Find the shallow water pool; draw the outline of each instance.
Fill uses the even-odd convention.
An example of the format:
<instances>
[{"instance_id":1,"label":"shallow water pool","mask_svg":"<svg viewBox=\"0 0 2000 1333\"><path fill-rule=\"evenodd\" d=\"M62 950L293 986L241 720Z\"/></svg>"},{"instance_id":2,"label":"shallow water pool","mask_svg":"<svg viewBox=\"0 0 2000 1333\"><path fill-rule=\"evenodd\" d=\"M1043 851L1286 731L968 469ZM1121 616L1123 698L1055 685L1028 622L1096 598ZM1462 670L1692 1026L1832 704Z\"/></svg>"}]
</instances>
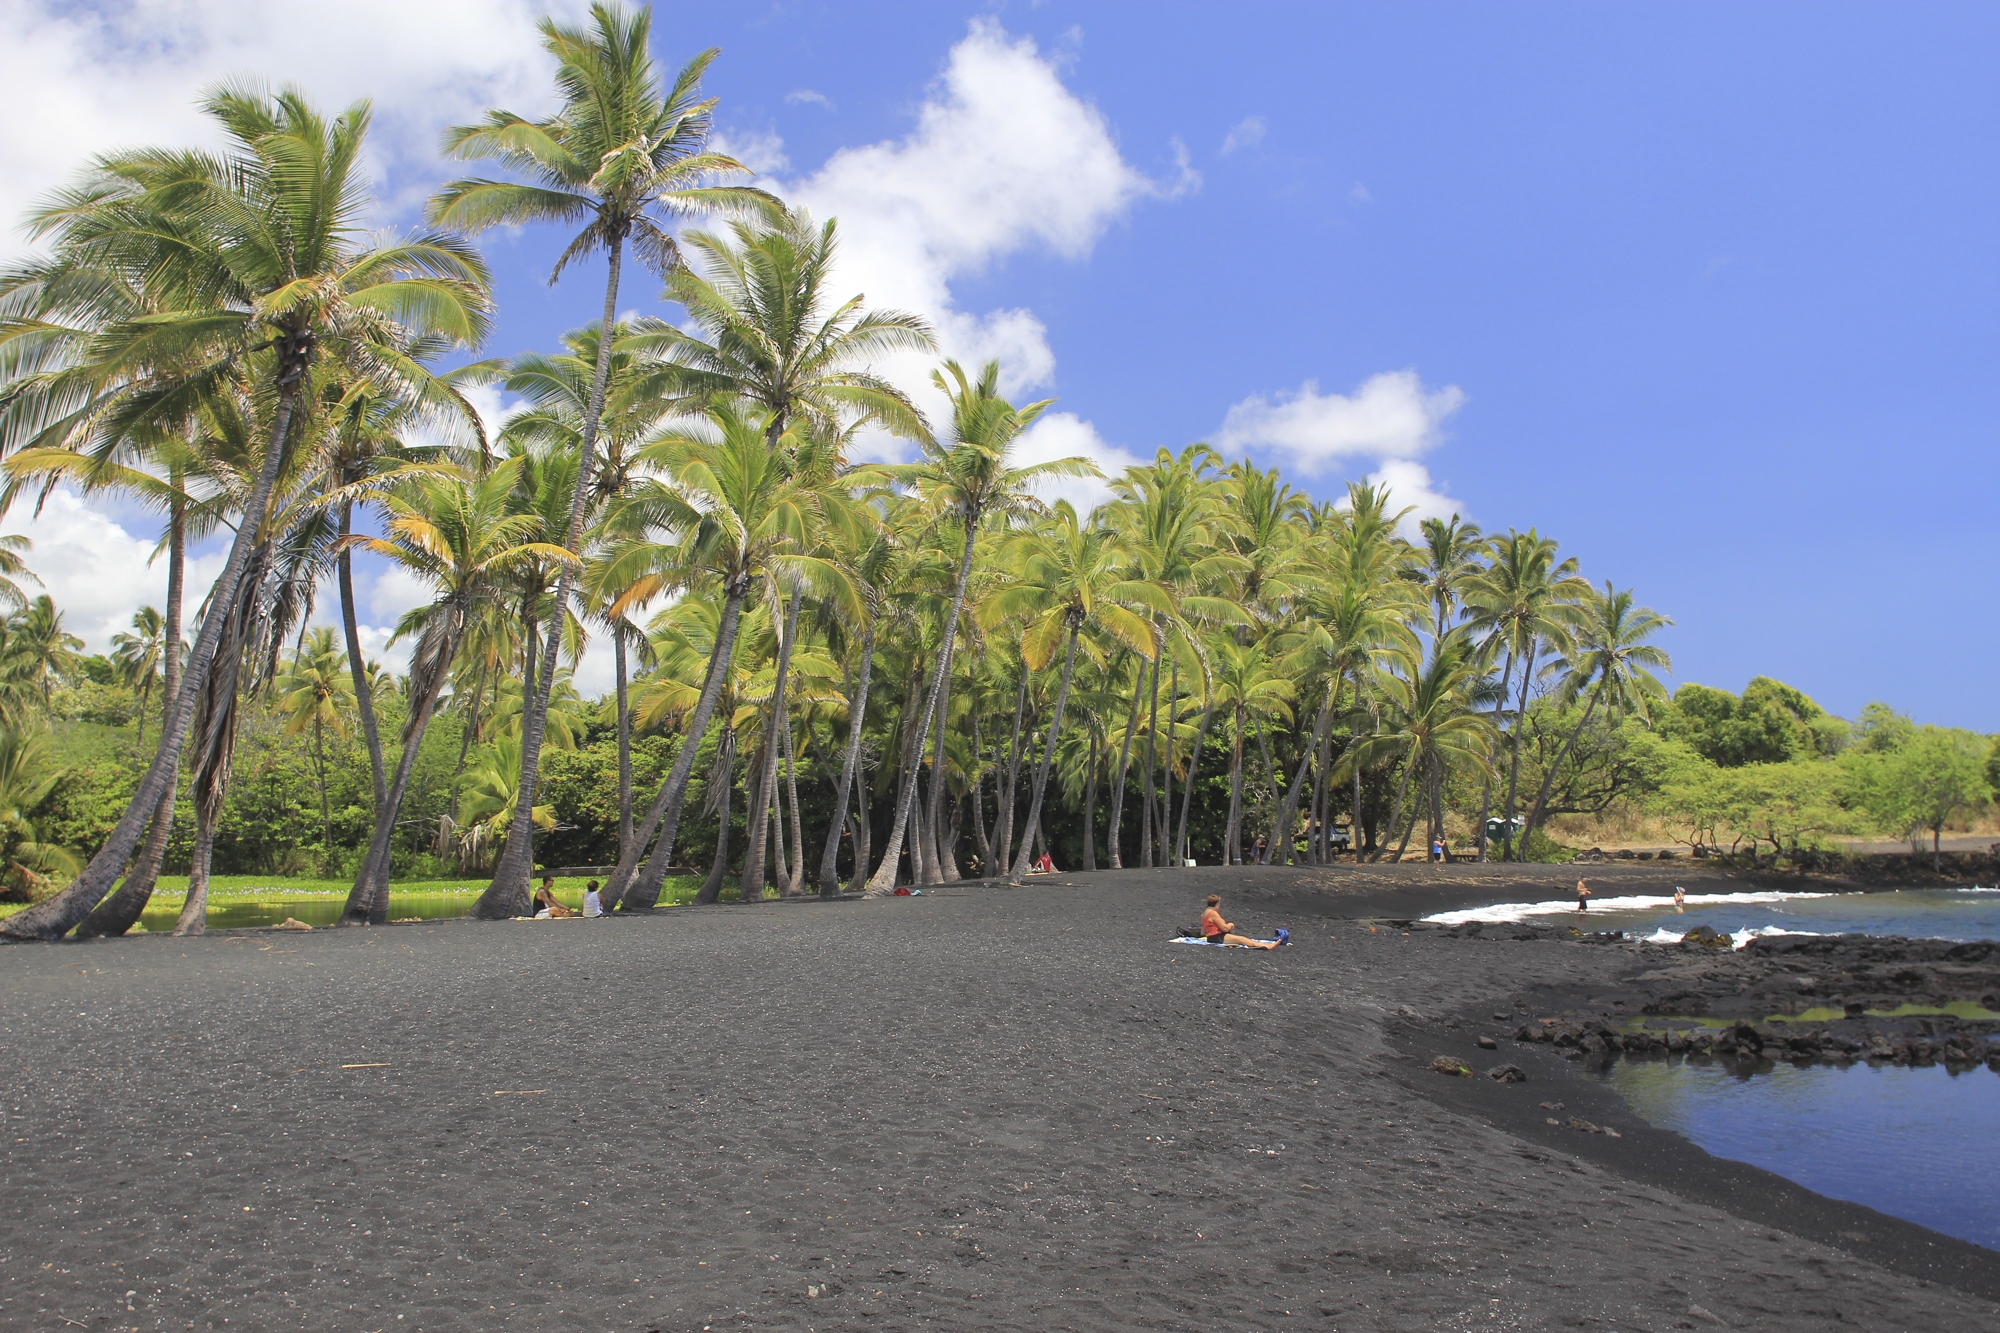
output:
<instances>
[{"instance_id":1,"label":"shallow water pool","mask_svg":"<svg viewBox=\"0 0 2000 1333\"><path fill-rule=\"evenodd\" d=\"M1612 1084L1636 1113L1655 1126L1677 1131L1714 1155L1760 1166L1829 1197L1853 1202L2000 1251L2000 1152L2000 1077L1985 1067L1954 1074L1943 1067L1780 1065L1752 1075L1728 1063L1673 1060L1621 1060L1591 1075Z\"/></svg>"}]
</instances>

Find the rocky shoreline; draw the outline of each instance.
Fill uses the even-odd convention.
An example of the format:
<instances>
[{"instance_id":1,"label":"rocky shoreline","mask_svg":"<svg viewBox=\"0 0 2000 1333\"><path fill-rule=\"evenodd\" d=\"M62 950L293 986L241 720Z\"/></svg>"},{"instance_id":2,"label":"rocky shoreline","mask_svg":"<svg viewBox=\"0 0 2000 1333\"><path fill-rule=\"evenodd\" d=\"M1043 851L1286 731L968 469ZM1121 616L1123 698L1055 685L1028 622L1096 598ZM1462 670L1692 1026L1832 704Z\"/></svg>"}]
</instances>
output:
<instances>
[{"instance_id":1,"label":"rocky shoreline","mask_svg":"<svg viewBox=\"0 0 2000 1333\"><path fill-rule=\"evenodd\" d=\"M1549 1045L1570 1059L1609 1061L1618 1057L1728 1059L1750 1072L1782 1062L1942 1065L1961 1072L1983 1064L2000 1074L2000 943L1863 936L1774 936L1757 939L1739 951L1706 927L1692 928L1681 943L1666 945L1629 940L1620 932L1587 933L1565 926L1470 923L1432 929L1447 936L1515 940L1566 940L1633 950L1635 970L1613 990L1586 997L1547 994L1527 998L1528 1019L1511 1030L1516 1043Z\"/></svg>"}]
</instances>

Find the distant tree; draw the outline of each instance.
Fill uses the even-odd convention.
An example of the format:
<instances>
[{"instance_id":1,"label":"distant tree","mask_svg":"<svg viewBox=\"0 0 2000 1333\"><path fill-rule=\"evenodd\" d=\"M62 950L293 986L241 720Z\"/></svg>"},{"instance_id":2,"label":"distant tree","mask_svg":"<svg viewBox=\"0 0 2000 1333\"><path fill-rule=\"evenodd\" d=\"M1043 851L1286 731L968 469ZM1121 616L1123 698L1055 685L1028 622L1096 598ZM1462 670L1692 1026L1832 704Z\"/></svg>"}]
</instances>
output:
<instances>
[{"instance_id":1,"label":"distant tree","mask_svg":"<svg viewBox=\"0 0 2000 1333\"><path fill-rule=\"evenodd\" d=\"M166 651L167 630L165 618L156 608L147 606L135 613L132 622L134 633L119 633L112 637L113 652L112 659L120 682L133 689L138 699L138 744L143 751L145 723L151 693L158 682Z\"/></svg>"},{"instance_id":2,"label":"distant tree","mask_svg":"<svg viewBox=\"0 0 2000 1333\"><path fill-rule=\"evenodd\" d=\"M1867 812L1879 826L1915 840L1923 830L1932 833L1934 869L1941 864L1941 832L1945 824L1962 811L1983 805L1992 790L1987 778L1988 741L1972 732L1933 726L1913 727L1894 748L1864 749L1850 760L1851 800Z\"/></svg>"},{"instance_id":3,"label":"distant tree","mask_svg":"<svg viewBox=\"0 0 2000 1333\"><path fill-rule=\"evenodd\" d=\"M324 830L323 849L330 858L333 848L332 816L329 801L324 737L329 730L338 736L346 736L347 713L355 704L354 692L347 673L348 656L336 646L333 629L321 626L308 632L300 648L276 682L278 710L284 718L283 734L296 735L311 727Z\"/></svg>"}]
</instances>

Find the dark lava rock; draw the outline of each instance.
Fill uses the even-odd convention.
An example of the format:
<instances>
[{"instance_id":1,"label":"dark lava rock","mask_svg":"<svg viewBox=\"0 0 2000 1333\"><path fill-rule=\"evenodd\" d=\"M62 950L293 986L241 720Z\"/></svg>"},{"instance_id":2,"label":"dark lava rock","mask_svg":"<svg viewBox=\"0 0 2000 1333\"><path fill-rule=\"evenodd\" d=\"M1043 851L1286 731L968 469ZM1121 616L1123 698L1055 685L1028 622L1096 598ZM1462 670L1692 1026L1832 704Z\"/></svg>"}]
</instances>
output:
<instances>
[{"instance_id":1,"label":"dark lava rock","mask_svg":"<svg viewBox=\"0 0 2000 1333\"><path fill-rule=\"evenodd\" d=\"M1493 1050L1497 1049L1497 1042L1493 1037L1481 1035L1477 1040L1477 1044L1481 1049L1488 1050Z\"/></svg>"},{"instance_id":2,"label":"dark lava rock","mask_svg":"<svg viewBox=\"0 0 2000 1333\"><path fill-rule=\"evenodd\" d=\"M1696 925L1689 928L1680 941L1681 946L1714 949L1733 949L1733 941L1728 935L1720 935L1712 928L1706 925Z\"/></svg>"},{"instance_id":3,"label":"dark lava rock","mask_svg":"<svg viewBox=\"0 0 2000 1333\"><path fill-rule=\"evenodd\" d=\"M1527 1081L1527 1076L1519 1067L1512 1065L1498 1065L1486 1071L1487 1078L1500 1083L1519 1083Z\"/></svg>"},{"instance_id":4,"label":"dark lava rock","mask_svg":"<svg viewBox=\"0 0 2000 1333\"><path fill-rule=\"evenodd\" d=\"M1474 1071L1455 1057L1441 1054L1433 1060L1428 1067L1431 1071L1452 1076L1467 1077L1474 1077Z\"/></svg>"}]
</instances>

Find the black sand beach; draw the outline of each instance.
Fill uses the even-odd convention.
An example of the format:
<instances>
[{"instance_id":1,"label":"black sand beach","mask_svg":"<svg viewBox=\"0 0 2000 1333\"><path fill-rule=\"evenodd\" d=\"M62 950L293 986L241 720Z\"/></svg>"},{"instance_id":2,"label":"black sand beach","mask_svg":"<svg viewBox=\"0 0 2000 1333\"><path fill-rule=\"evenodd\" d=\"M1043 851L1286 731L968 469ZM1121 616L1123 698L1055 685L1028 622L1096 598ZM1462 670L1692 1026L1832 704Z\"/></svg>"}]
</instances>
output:
<instances>
[{"instance_id":1,"label":"black sand beach","mask_svg":"<svg viewBox=\"0 0 2000 1333\"><path fill-rule=\"evenodd\" d=\"M1588 987L1631 967L1630 954L1597 945L1471 941L1374 922L1500 898L1557 896L1575 877L1555 867L1202 871L1071 876L1013 891L965 884L915 899L678 909L635 920L490 925L456 922L305 934L258 932L0 949L0 1066L8 1070L0 1153L0 1326L9 1329L1141 1329L2000 1329L2000 1256L1818 1197L1645 1128L1613 1103L1589 1102L1553 1054L1500 1045L1531 1081L1510 1085L1427 1074L1427 1055L1472 1046L1480 1010L1516 1021L1508 996ZM1246 928L1292 927L1298 946L1271 955L1168 944L1212 890ZM1554 1098L1623 1138L1547 1128L1538 1103ZM1593 867L1592 879L1657 878L1664 867Z\"/></svg>"}]
</instances>

